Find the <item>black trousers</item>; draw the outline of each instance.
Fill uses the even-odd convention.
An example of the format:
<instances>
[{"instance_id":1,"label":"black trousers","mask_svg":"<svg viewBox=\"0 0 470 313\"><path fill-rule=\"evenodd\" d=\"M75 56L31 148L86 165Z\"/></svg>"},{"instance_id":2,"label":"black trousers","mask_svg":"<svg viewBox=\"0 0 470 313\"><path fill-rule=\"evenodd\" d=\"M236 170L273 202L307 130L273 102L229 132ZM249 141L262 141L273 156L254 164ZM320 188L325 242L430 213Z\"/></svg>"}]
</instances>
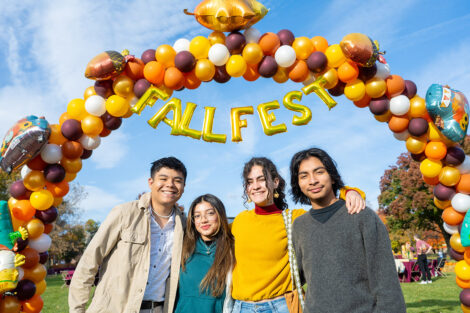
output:
<instances>
[{"instance_id":1,"label":"black trousers","mask_svg":"<svg viewBox=\"0 0 470 313\"><path fill-rule=\"evenodd\" d=\"M421 279L422 281L425 280L431 281L431 275L430 270L428 266L427 258L426 254L419 254L418 257L417 261L421 274L422 274Z\"/></svg>"}]
</instances>

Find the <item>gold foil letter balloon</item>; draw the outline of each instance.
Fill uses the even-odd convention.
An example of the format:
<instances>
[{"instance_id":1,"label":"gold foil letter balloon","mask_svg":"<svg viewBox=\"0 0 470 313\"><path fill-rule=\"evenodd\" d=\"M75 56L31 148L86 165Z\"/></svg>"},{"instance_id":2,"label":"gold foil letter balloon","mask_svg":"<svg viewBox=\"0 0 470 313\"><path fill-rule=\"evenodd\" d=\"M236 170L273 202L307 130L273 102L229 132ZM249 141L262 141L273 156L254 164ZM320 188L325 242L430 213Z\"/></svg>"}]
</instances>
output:
<instances>
[{"instance_id":1,"label":"gold foil letter balloon","mask_svg":"<svg viewBox=\"0 0 470 313\"><path fill-rule=\"evenodd\" d=\"M92 59L88 64L85 71L85 77L95 80L107 80L118 76L124 69L127 61L134 59L134 56L128 55L129 51L125 50L121 53L114 51L106 51L99 54Z\"/></svg>"},{"instance_id":2,"label":"gold foil letter balloon","mask_svg":"<svg viewBox=\"0 0 470 313\"><path fill-rule=\"evenodd\" d=\"M359 33L352 33L345 36L340 43L340 46L342 50L344 55L349 59L361 66L366 67L370 67L374 65L379 55L379 48L377 42L372 41L369 37L363 34Z\"/></svg>"},{"instance_id":3,"label":"gold foil letter balloon","mask_svg":"<svg viewBox=\"0 0 470 313\"><path fill-rule=\"evenodd\" d=\"M255 0L204 0L198 5L193 13L189 13L187 9L183 11L188 15L194 15L197 21L203 26L216 31L228 32L248 28L260 20L266 15L268 11L264 5Z\"/></svg>"}]
</instances>

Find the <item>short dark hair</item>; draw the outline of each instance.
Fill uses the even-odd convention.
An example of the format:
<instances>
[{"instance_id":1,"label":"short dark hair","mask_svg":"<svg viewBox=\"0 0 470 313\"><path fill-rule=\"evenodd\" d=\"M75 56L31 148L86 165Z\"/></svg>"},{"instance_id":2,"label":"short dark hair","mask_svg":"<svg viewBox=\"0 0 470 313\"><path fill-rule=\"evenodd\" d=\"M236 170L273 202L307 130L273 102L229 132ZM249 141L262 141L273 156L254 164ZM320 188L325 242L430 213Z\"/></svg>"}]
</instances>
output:
<instances>
[{"instance_id":1,"label":"short dark hair","mask_svg":"<svg viewBox=\"0 0 470 313\"><path fill-rule=\"evenodd\" d=\"M183 175L184 180L186 183L187 172L186 168L182 162L176 158L171 156L172 157L168 157L162 158L153 162L150 171L151 178L153 178L155 173L159 171L160 169L165 167L168 168L181 172Z\"/></svg>"},{"instance_id":2,"label":"short dark hair","mask_svg":"<svg viewBox=\"0 0 470 313\"><path fill-rule=\"evenodd\" d=\"M298 176L300 164L302 161L307 159L311 157L315 157L321 161L331 178L333 182L332 186L334 194L337 195L337 191L344 186L342 179L336 167L336 163L324 150L317 148L311 148L298 152L292 157L290 165L291 185L291 192L293 199L294 203L308 204L312 204L307 196L303 194L298 183Z\"/></svg>"}]
</instances>

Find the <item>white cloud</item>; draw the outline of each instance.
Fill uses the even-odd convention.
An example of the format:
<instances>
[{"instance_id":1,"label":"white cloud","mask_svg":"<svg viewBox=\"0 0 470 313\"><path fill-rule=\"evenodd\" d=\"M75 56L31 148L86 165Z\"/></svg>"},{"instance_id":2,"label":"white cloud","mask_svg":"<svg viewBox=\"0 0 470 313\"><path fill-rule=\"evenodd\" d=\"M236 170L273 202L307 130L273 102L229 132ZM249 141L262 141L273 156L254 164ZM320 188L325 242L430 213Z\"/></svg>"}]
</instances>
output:
<instances>
[{"instance_id":1,"label":"white cloud","mask_svg":"<svg viewBox=\"0 0 470 313\"><path fill-rule=\"evenodd\" d=\"M94 151L91 159L98 169L108 169L116 167L120 161L124 159L128 153L129 149L128 140L128 136L121 131L116 131L118 132L113 132L107 137L102 138L100 146Z\"/></svg>"},{"instance_id":2,"label":"white cloud","mask_svg":"<svg viewBox=\"0 0 470 313\"><path fill-rule=\"evenodd\" d=\"M124 202L122 198L115 194L110 193L100 188L95 186L85 185L83 190L87 193L87 197L79 203L79 208L83 210L85 215L89 218L101 221L105 220L104 219L112 208L117 205Z\"/></svg>"}]
</instances>

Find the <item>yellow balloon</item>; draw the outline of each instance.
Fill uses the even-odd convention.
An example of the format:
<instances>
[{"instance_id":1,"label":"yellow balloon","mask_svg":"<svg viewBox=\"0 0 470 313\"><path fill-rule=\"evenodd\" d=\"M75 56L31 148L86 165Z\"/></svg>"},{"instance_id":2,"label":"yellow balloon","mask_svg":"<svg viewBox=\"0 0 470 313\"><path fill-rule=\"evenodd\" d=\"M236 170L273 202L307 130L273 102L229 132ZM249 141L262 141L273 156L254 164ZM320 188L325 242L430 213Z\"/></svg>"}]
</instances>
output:
<instances>
[{"instance_id":1,"label":"yellow balloon","mask_svg":"<svg viewBox=\"0 0 470 313\"><path fill-rule=\"evenodd\" d=\"M167 44L163 44L165 45L161 45L156 49L155 53L155 57L158 62L162 63L165 67L166 68L170 67L175 66L174 61L176 55L176 51L173 48L173 47Z\"/></svg>"},{"instance_id":2,"label":"yellow balloon","mask_svg":"<svg viewBox=\"0 0 470 313\"><path fill-rule=\"evenodd\" d=\"M51 192L43 189L43 190L36 191L31 194L30 199L31 206L38 210L46 210L50 207L51 207L54 201L54 198Z\"/></svg>"},{"instance_id":3,"label":"yellow balloon","mask_svg":"<svg viewBox=\"0 0 470 313\"><path fill-rule=\"evenodd\" d=\"M363 98L365 94L366 91L365 86L363 81L359 79L355 79L354 81L350 82L347 83L344 89L344 93L346 97L352 101L357 101Z\"/></svg>"},{"instance_id":4,"label":"yellow balloon","mask_svg":"<svg viewBox=\"0 0 470 313\"><path fill-rule=\"evenodd\" d=\"M42 171L33 170L25 176L23 182L26 188L32 191L37 191L43 189L45 185L45 179L43 174Z\"/></svg>"},{"instance_id":5,"label":"yellow balloon","mask_svg":"<svg viewBox=\"0 0 470 313\"><path fill-rule=\"evenodd\" d=\"M454 186L459 182L460 178L460 172L457 168L449 166L444 166L446 167L443 167L439 175L439 180L443 185L450 186L448 187Z\"/></svg>"},{"instance_id":6,"label":"yellow balloon","mask_svg":"<svg viewBox=\"0 0 470 313\"><path fill-rule=\"evenodd\" d=\"M264 55L262 50L259 44L255 43L248 43L244 48L242 54L243 58L245 59L246 63L251 65L258 64L262 59Z\"/></svg>"},{"instance_id":7,"label":"yellow balloon","mask_svg":"<svg viewBox=\"0 0 470 313\"><path fill-rule=\"evenodd\" d=\"M406 147L409 152L415 154L419 154L423 152L424 152L427 142L426 138L418 137L419 138L410 136L406 141Z\"/></svg>"},{"instance_id":8,"label":"yellow balloon","mask_svg":"<svg viewBox=\"0 0 470 313\"><path fill-rule=\"evenodd\" d=\"M387 89L386 84L384 80L377 77L373 77L373 78L367 81L365 87L366 85L366 93L372 98L378 98L384 95Z\"/></svg>"},{"instance_id":9,"label":"yellow balloon","mask_svg":"<svg viewBox=\"0 0 470 313\"><path fill-rule=\"evenodd\" d=\"M62 197L56 197L58 198L54 198L54 203L53 203L55 207L57 207L62 203L63 199Z\"/></svg>"},{"instance_id":10,"label":"yellow balloon","mask_svg":"<svg viewBox=\"0 0 470 313\"><path fill-rule=\"evenodd\" d=\"M327 56L328 62L328 66L331 67L338 67L346 61L346 58L343 53L339 44L333 44L326 49L325 54Z\"/></svg>"},{"instance_id":11,"label":"yellow balloon","mask_svg":"<svg viewBox=\"0 0 470 313\"><path fill-rule=\"evenodd\" d=\"M247 120L245 119L241 119L241 115L252 114L253 114L254 111L252 106L248 106L250 107L239 107L231 108L231 122L232 136L232 140L233 142L237 142L242 141L241 130L241 128L247 127Z\"/></svg>"},{"instance_id":12,"label":"yellow balloon","mask_svg":"<svg viewBox=\"0 0 470 313\"><path fill-rule=\"evenodd\" d=\"M134 82L132 79L125 75L121 75L115 79L113 83L113 89L115 94L117 95L125 98L132 94L133 94L133 90Z\"/></svg>"},{"instance_id":13,"label":"yellow balloon","mask_svg":"<svg viewBox=\"0 0 470 313\"><path fill-rule=\"evenodd\" d=\"M428 159L427 158L421 162L420 166L420 170L423 175L427 177L432 178L438 176L442 168L442 164L440 161Z\"/></svg>"},{"instance_id":14,"label":"yellow balloon","mask_svg":"<svg viewBox=\"0 0 470 313\"><path fill-rule=\"evenodd\" d=\"M89 115L82 119L81 126L83 131L86 135L94 137L100 134L104 127L103 122L100 117L95 116L91 115Z\"/></svg>"},{"instance_id":15,"label":"yellow balloon","mask_svg":"<svg viewBox=\"0 0 470 313\"><path fill-rule=\"evenodd\" d=\"M106 110L107 110L109 114L115 117L121 117L125 115L128 111L129 107L129 105L128 101L124 98L120 96L116 95L112 95L107 99L105 104L106 106Z\"/></svg>"},{"instance_id":16,"label":"yellow balloon","mask_svg":"<svg viewBox=\"0 0 470 313\"><path fill-rule=\"evenodd\" d=\"M409 113L408 113L411 118L423 117L427 112L426 108L426 104L424 99L416 95L416 96L411 99L410 100L410 106Z\"/></svg>"},{"instance_id":17,"label":"yellow balloon","mask_svg":"<svg viewBox=\"0 0 470 313\"><path fill-rule=\"evenodd\" d=\"M460 253L464 253L465 251L465 247L462 246L460 234L458 233L456 233L452 235L450 239L450 244L452 248L456 251Z\"/></svg>"},{"instance_id":18,"label":"yellow balloon","mask_svg":"<svg viewBox=\"0 0 470 313\"><path fill-rule=\"evenodd\" d=\"M294 40L292 47L296 53L297 59L302 60L303 60L307 59L314 50L314 46L312 42L309 38L305 37L299 37Z\"/></svg>"},{"instance_id":19,"label":"yellow balloon","mask_svg":"<svg viewBox=\"0 0 470 313\"><path fill-rule=\"evenodd\" d=\"M212 132L214 116L216 108L214 107L205 107L204 123L203 124L202 138L204 141L211 142L225 143L226 141L226 135L224 134L215 134Z\"/></svg>"},{"instance_id":20,"label":"yellow balloon","mask_svg":"<svg viewBox=\"0 0 470 313\"><path fill-rule=\"evenodd\" d=\"M67 172L72 173L77 173L81 170L82 166L82 159L80 158L74 159L62 158L61 163L61 164Z\"/></svg>"},{"instance_id":21,"label":"yellow balloon","mask_svg":"<svg viewBox=\"0 0 470 313\"><path fill-rule=\"evenodd\" d=\"M435 197L434 196L433 202L434 200L434 203L438 208L443 210L452 205L450 200L446 200L444 201L440 200Z\"/></svg>"},{"instance_id":22,"label":"yellow balloon","mask_svg":"<svg viewBox=\"0 0 470 313\"><path fill-rule=\"evenodd\" d=\"M80 120L86 116L88 114L85 108L85 101L82 99L78 99L78 98L70 101L67 106L67 112L70 118Z\"/></svg>"},{"instance_id":23,"label":"yellow balloon","mask_svg":"<svg viewBox=\"0 0 470 313\"><path fill-rule=\"evenodd\" d=\"M389 111L386 112L386 113L379 115L374 115L374 117L377 121L382 122L384 123L389 121L391 119L392 115L393 114Z\"/></svg>"},{"instance_id":24,"label":"yellow balloon","mask_svg":"<svg viewBox=\"0 0 470 313\"><path fill-rule=\"evenodd\" d=\"M86 101L90 96L95 95L96 95L96 93L94 87L95 86L90 86L86 88L84 92L84 100Z\"/></svg>"},{"instance_id":25,"label":"yellow balloon","mask_svg":"<svg viewBox=\"0 0 470 313\"><path fill-rule=\"evenodd\" d=\"M41 281L37 283L36 284L36 289L35 296L38 295L42 295L46 289L47 285L46 281L44 280Z\"/></svg>"},{"instance_id":26,"label":"yellow balloon","mask_svg":"<svg viewBox=\"0 0 470 313\"><path fill-rule=\"evenodd\" d=\"M273 77L273 80L278 83L282 83L286 82L289 78L287 68L285 68L278 66L277 72L276 73Z\"/></svg>"},{"instance_id":27,"label":"yellow balloon","mask_svg":"<svg viewBox=\"0 0 470 313\"><path fill-rule=\"evenodd\" d=\"M62 135L61 130L61 126L57 124L50 124L51 132L51 134L49 138L49 143L54 144L61 145L67 141L67 139Z\"/></svg>"},{"instance_id":28,"label":"yellow balloon","mask_svg":"<svg viewBox=\"0 0 470 313\"><path fill-rule=\"evenodd\" d=\"M458 261L455 267L455 272L458 278L459 278L466 281L470 280L470 267L466 262L465 260L460 260L462 261Z\"/></svg>"},{"instance_id":29,"label":"yellow balloon","mask_svg":"<svg viewBox=\"0 0 470 313\"><path fill-rule=\"evenodd\" d=\"M37 238L43 234L44 230L44 225L42 221L36 218L33 218L27 223L26 228L28 232L28 238L33 239Z\"/></svg>"},{"instance_id":30,"label":"yellow balloon","mask_svg":"<svg viewBox=\"0 0 470 313\"><path fill-rule=\"evenodd\" d=\"M225 38L226 38L223 32L219 31L213 31L208 37L209 40L211 45L213 45L217 43L224 44L225 44Z\"/></svg>"},{"instance_id":31,"label":"yellow balloon","mask_svg":"<svg viewBox=\"0 0 470 313\"><path fill-rule=\"evenodd\" d=\"M197 36L191 40L189 50L194 56L197 59L205 59L208 57L208 53L211 46L209 39L205 37L201 36Z\"/></svg>"},{"instance_id":32,"label":"yellow balloon","mask_svg":"<svg viewBox=\"0 0 470 313\"><path fill-rule=\"evenodd\" d=\"M206 59L201 59L197 61L195 69L195 73L196 77L202 81L210 81L213 77L215 74L215 67L213 63L210 60Z\"/></svg>"},{"instance_id":33,"label":"yellow balloon","mask_svg":"<svg viewBox=\"0 0 470 313\"><path fill-rule=\"evenodd\" d=\"M257 109L261 123L262 124L264 133L269 136L287 131L287 127L284 123L277 125L271 125L276 119L274 113L268 113L268 111L277 109L281 108L279 103L277 100L271 102L260 104Z\"/></svg>"},{"instance_id":34,"label":"yellow balloon","mask_svg":"<svg viewBox=\"0 0 470 313\"><path fill-rule=\"evenodd\" d=\"M327 81L323 76L319 76L315 81L306 86L301 89L304 94L307 95L313 92L326 104L329 109L333 108L337 104L336 102L330 95L326 90L325 87L327 83Z\"/></svg>"},{"instance_id":35,"label":"yellow balloon","mask_svg":"<svg viewBox=\"0 0 470 313\"><path fill-rule=\"evenodd\" d=\"M338 75L336 69L332 68L326 70L321 74L317 77L322 77L325 79L326 83L324 86L325 89L329 89L333 88L337 85L338 81Z\"/></svg>"},{"instance_id":36,"label":"yellow balloon","mask_svg":"<svg viewBox=\"0 0 470 313\"><path fill-rule=\"evenodd\" d=\"M226 64L226 70L229 75L233 77L238 77L242 76L245 72L247 68L247 65L245 60L242 56L238 55L232 55Z\"/></svg>"}]
</instances>

